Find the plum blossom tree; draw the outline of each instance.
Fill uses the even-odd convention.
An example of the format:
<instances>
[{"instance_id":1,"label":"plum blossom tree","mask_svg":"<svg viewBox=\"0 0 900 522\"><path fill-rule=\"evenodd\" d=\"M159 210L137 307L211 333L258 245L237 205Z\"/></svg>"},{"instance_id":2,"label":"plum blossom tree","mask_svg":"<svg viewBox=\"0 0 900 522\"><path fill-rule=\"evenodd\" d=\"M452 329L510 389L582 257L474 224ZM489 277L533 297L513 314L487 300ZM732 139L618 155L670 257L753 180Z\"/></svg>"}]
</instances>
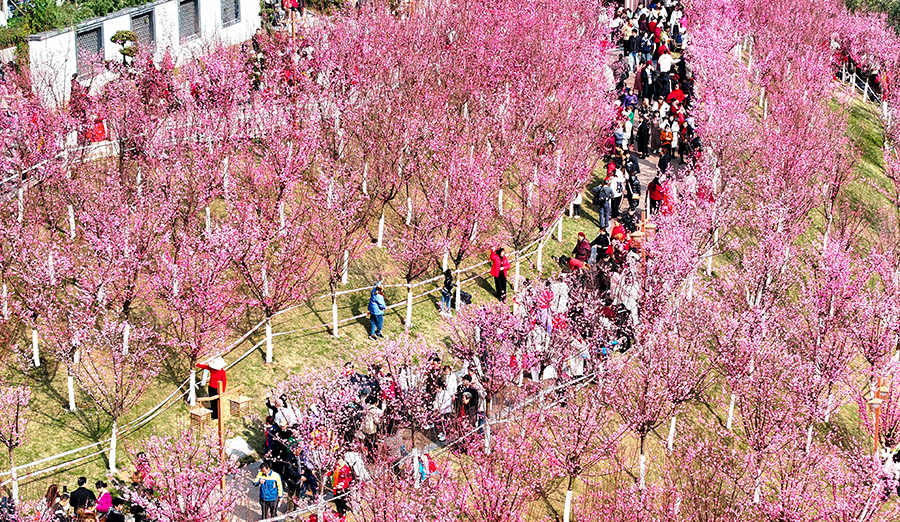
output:
<instances>
[{"instance_id":1,"label":"plum blossom tree","mask_svg":"<svg viewBox=\"0 0 900 522\"><path fill-rule=\"evenodd\" d=\"M109 455L109 469L112 474L116 472L116 455L119 420L134 407L147 389L146 383L152 380L158 373L162 359L156 337L150 328L139 325L128 327L128 323L104 315L84 317L81 325L83 348L78 364L72 363L71 371L79 385L93 400L97 408L109 416L112 422Z\"/></svg>"},{"instance_id":2,"label":"plum blossom tree","mask_svg":"<svg viewBox=\"0 0 900 522\"><path fill-rule=\"evenodd\" d=\"M240 464L231 457L220 458L218 443L212 436L201 436L189 430L184 430L173 436L152 435L140 445L136 444L130 450L132 459L139 462L143 477L139 487L128 492L131 501L144 509L147 515L155 520L175 522L213 522L221 519L222 514L230 512L240 498L236 474L240 471Z\"/></svg>"},{"instance_id":3,"label":"plum blossom tree","mask_svg":"<svg viewBox=\"0 0 900 522\"><path fill-rule=\"evenodd\" d=\"M2 385L0 389L0 442L6 447L11 471L12 485L12 493L14 501L18 502L18 481L14 453L15 449L23 445L27 441L26 432L29 419L29 404L32 393L28 386L14 386Z\"/></svg>"}]
</instances>

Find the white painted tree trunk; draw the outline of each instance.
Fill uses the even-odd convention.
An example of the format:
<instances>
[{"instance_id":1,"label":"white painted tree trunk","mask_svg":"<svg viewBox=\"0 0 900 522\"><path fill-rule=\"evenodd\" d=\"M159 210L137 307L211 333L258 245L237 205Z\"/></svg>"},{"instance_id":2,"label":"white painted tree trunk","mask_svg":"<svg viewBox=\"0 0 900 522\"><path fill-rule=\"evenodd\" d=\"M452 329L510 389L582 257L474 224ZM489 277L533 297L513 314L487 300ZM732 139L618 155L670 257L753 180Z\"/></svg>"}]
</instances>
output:
<instances>
[{"instance_id":1,"label":"white painted tree trunk","mask_svg":"<svg viewBox=\"0 0 900 522\"><path fill-rule=\"evenodd\" d=\"M501 217L503 214L503 190L504 189L500 188L498 194L498 212Z\"/></svg>"},{"instance_id":2,"label":"white painted tree trunk","mask_svg":"<svg viewBox=\"0 0 900 522\"><path fill-rule=\"evenodd\" d=\"M33 363L35 367L40 367L40 359L38 341L38 333L36 329L32 329L32 343L33 359Z\"/></svg>"},{"instance_id":3,"label":"white painted tree trunk","mask_svg":"<svg viewBox=\"0 0 900 522\"><path fill-rule=\"evenodd\" d=\"M49 251L48 256L47 263L49 275L49 281L52 287L56 285L55 275L55 271L53 253Z\"/></svg>"},{"instance_id":4,"label":"white painted tree trunk","mask_svg":"<svg viewBox=\"0 0 900 522\"><path fill-rule=\"evenodd\" d=\"M362 184L362 192L364 195L368 195L367 184L367 180L368 166L367 161L364 165L363 177Z\"/></svg>"},{"instance_id":5,"label":"white painted tree trunk","mask_svg":"<svg viewBox=\"0 0 900 522\"><path fill-rule=\"evenodd\" d=\"M343 266L341 280L341 284L347 285L348 281L348 275L349 261L349 250L345 250L343 258Z\"/></svg>"},{"instance_id":6,"label":"white painted tree trunk","mask_svg":"<svg viewBox=\"0 0 900 522\"><path fill-rule=\"evenodd\" d=\"M211 232L211 213L210 208L208 205L205 209L205 230L208 236Z\"/></svg>"},{"instance_id":7,"label":"white painted tree trunk","mask_svg":"<svg viewBox=\"0 0 900 522\"><path fill-rule=\"evenodd\" d=\"M639 486L642 490L646 484L646 456L641 452L639 459Z\"/></svg>"},{"instance_id":8,"label":"white painted tree trunk","mask_svg":"<svg viewBox=\"0 0 900 522\"><path fill-rule=\"evenodd\" d=\"M11 490L13 501L17 506L20 500L19 497L18 476L17 467L12 465L11 470Z\"/></svg>"},{"instance_id":9,"label":"white painted tree trunk","mask_svg":"<svg viewBox=\"0 0 900 522\"><path fill-rule=\"evenodd\" d=\"M443 256L442 265L442 272L446 271L448 269L449 257L449 251L445 251Z\"/></svg>"},{"instance_id":10,"label":"white painted tree trunk","mask_svg":"<svg viewBox=\"0 0 900 522\"><path fill-rule=\"evenodd\" d=\"M265 362L271 364L273 361L273 343L271 323L268 317L265 324L266 342L266 351Z\"/></svg>"},{"instance_id":11,"label":"white painted tree trunk","mask_svg":"<svg viewBox=\"0 0 900 522\"><path fill-rule=\"evenodd\" d=\"M566 493L565 502L563 520L563 522L570 522L570 518L572 503L573 492L570 488Z\"/></svg>"},{"instance_id":12,"label":"white painted tree trunk","mask_svg":"<svg viewBox=\"0 0 900 522\"><path fill-rule=\"evenodd\" d=\"M196 406L196 390L197 386L196 375L196 369L192 368L190 372L190 378L188 400L191 407Z\"/></svg>"},{"instance_id":13,"label":"white painted tree trunk","mask_svg":"<svg viewBox=\"0 0 900 522\"><path fill-rule=\"evenodd\" d=\"M713 243L710 247L709 252L707 259L707 263L706 272L707 276L711 276L712 259L713 255L713 251L718 241L718 228L715 228L713 236Z\"/></svg>"},{"instance_id":14,"label":"white painted tree trunk","mask_svg":"<svg viewBox=\"0 0 900 522\"><path fill-rule=\"evenodd\" d=\"M129 345L130 329L130 325L127 321L124 326L123 333L123 355L129 355Z\"/></svg>"},{"instance_id":15,"label":"white painted tree trunk","mask_svg":"<svg viewBox=\"0 0 900 522\"><path fill-rule=\"evenodd\" d=\"M71 239L75 239L75 229L76 225L75 222L74 209L72 205L68 205L68 212L69 234Z\"/></svg>"},{"instance_id":16,"label":"white painted tree trunk","mask_svg":"<svg viewBox=\"0 0 900 522\"><path fill-rule=\"evenodd\" d=\"M732 430L733 421L735 405L736 401L736 395L731 393L731 396L726 427L728 431Z\"/></svg>"},{"instance_id":17,"label":"white painted tree trunk","mask_svg":"<svg viewBox=\"0 0 900 522\"><path fill-rule=\"evenodd\" d=\"M334 337L339 337L338 322L338 315L337 296L333 292L332 297L332 333Z\"/></svg>"},{"instance_id":18,"label":"white painted tree trunk","mask_svg":"<svg viewBox=\"0 0 900 522\"><path fill-rule=\"evenodd\" d=\"M142 170L141 166L138 166L136 180L136 193L139 198L142 196Z\"/></svg>"},{"instance_id":19,"label":"white painted tree trunk","mask_svg":"<svg viewBox=\"0 0 900 522\"><path fill-rule=\"evenodd\" d=\"M520 252L517 252L516 255L514 276L513 287L514 294L518 293L520 273Z\"/></svg>"},{"instance_id":20,"label":"white painted tree trunk","mask_svg":"<svg viewBox=\"0 0 900 522\"><path fill-rule=\"evenodd\" d=\"M544 242L542 237L538 243L538 247L536 263L538 273L542 273L543 255L543 250Z\"/></svg>"},{"instance_id":21,"label":"white painted tree trunk","mask_svg":"<svg viewBox=\"0 0 900 522\"><path fill-rule=\"evenodd\" d=\"M382 249L383 245L383 239L385 224L385 218L383 210L379 220L377 240L377 247Z\"/></svg>"},{"instance_id":22,"label":"white painted tree trunk","mask_svg":"<svg viewBox=\"0 0 900 522\"><path fill-rule=\"evenodd\" d=\"M413 213L411 197L407 197L407 208L406 225L408 226L411 224Z\"/></svg>"},{"instance_id":23,"label":"white painted tree trunk","mask_svg":"<svg viewBox=\"0 0 900 522\"><path fill-rule=\"evenodd\" d=\"M557 241L561 243L563 240L563 219L561 216L558 223L557 232Z\"/></svg>"},{"instance_id":24,"label":"white painted tree trunk","mask_svg":"<svg viewBox=\"0 0 900 522\"><path fill-rule=\"evenodd\" d=\"M806 454L808 455L810 451L812 442L813 434L813 429L814 427L812 423L808 426L807 433L805 451Z\"/></svg>"},{"instance_id":25,"label":"white painted tree trunk","mask_svg":"<svg viewBox=\"0 0 900 522\"><path fill-rule=\"evenodd\" d=\"M3 318L7 318L9 314L8 305L8 288L6 283L3 283L2 288L2 314Z\"/></svg>"},{"instance_id":26,"label":"white painted tree trunk","mask_svg":"<svg viewBox=\"0 0 900 522\"><path fill-rule=\"evenodd\" d=\"M227 199L229 196L230 183L229 176L229 162L228 157L225 157L223 161L223 194Z\"/></svg>"},{"instance_id":27,"label":"white painted tree trunk","mask_svg":"<svg viewBox=\"0 0 900 522\"><path fill-rule=\"evenodd\" d=\"M461 308L461 288L462 282L461 275L461 271L457 269L456 276L456 280L457 282L455 292L455 307L458 312Z\"/></svg>"},{"instance_id":28,"label":"white painted tree trunk","mask_svg":"<svg viewBox=\"0 0 900 522\"><path fill-rule=\"evenodd\" d=\"M667 447L668 451L672 451L676 429L677 415L673 415L671 421L670 428L667 441Z\"/></svg>"},{"instance_id":29,"label":"white painted tree trunk","mask_svg":"<svg viewBox=\"0 0 900 522\"><path fill-rule=\"evenodd\" d=\"M67 374L67 388L68 396L69 412L75 412L77 409L75 401L74 386L74 378L71 374Z\"/></svg>"},{"instance_id":30,"label":"white painted tree trunk","mask_svg":"<svg viewBox=\"0 0 900 522\"><path fill-rule=\"evenodd\" d=\"M116 452L118 429L117 424L117 420L113 420L112 427L112 432L110 441L109 460L109 469L110 473L114 474L117 472L116 465Z\"/></svg>"},{"instance_id":31,"label":"white painted tree trunk","mask_svg":"<svg viewBox=\"0 0 900 522\"><path fill-rule=\"evenodd\" d=\"M830 417L832 404L832 397L831 393L829 393L826 404L826 412L824 420L825 423L828 423L830 421Z\"/></svg>"},{"instance_id":32,"label":"white painted tree trunk","mask_svg":"<svg viewBox=\"0 0 900 522\"><path fill-rule=\"evenodd\" d=\"M18 196L17 207L18 205L17 221L22 224L24 217L24 189L21 187L19 187L18 192Z\"/></svg>"},{"instance_id":33,"label":"white painted tree trunk","mask_svg":"<svg viewBox=\"0 0 900 522\"><path fill-rule=\"evenodd\" d=\"M405 324L407 329L412 326L412 314L413 296L413 292L411 283L407 283L407 287L406 314L406 319Z\"/></svg>"}]
</instances>

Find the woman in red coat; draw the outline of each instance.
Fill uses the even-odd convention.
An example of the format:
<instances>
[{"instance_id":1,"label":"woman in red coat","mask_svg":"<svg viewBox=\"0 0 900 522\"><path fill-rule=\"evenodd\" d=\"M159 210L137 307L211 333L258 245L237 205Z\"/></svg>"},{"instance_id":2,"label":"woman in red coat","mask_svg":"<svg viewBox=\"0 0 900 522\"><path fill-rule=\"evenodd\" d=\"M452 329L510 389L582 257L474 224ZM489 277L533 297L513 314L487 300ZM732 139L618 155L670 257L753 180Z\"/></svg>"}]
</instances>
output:
<instances>
[{"instance_id":1,"label":"woman in red coat","mask_svg":"<svg viewBox=\"0 0 900 522\"><path fill-rule=\"evenodd\" d=\"M343 458L339 458L332 474L332 489L334 497L334 501L335 507L339 515L343 518L349 510L348 497L345 495L348 493L353 477L351 468L346 463Z\"/></svg>"},{"instance_id":2,"label":"woman in red coat","mask_svg":"<svg viewBox=\"0 0 900 522\"><path fill-rule=\"evenodd\" d=\"M497 297L500 301L505 302L507 281L507 272L510 267L509 259L504 255L504 250L502 247L491 252L490 259L492 264L490 273L494 277Z\"/></svg>"}]
</instances>

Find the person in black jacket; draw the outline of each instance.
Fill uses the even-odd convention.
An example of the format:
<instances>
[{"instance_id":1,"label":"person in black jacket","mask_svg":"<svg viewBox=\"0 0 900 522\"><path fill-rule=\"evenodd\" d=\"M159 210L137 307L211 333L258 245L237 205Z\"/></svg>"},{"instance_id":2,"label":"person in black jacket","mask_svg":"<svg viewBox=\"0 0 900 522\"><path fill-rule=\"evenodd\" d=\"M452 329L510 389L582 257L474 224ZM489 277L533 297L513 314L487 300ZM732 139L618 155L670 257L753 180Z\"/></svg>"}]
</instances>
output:
<instances>
[{"instance_id":1,"label":"person in black jacket","mask_svg":"<svg viewBox=\"0 0 900 522\"><path fill-rule=\"evenodd\" d=\"M642 118L637 130L637 149L641 159L644 158L650 154L650 127L647 118Z\"/></svg>"},{"instance_id":2,"label":"person in black jacket","mask_svg":"<svg viewBox=\"0 0 900 522\"><path fill-rule=\"evenodd\" d=\"M86 507L96 502L96 497L93 492L85 487L87 481L86 477L81 477L77 480L78 488L71 492L70 497L70 503L72 507L72 511L77 513L78 509Z\"/></svg>"}]
</instances>

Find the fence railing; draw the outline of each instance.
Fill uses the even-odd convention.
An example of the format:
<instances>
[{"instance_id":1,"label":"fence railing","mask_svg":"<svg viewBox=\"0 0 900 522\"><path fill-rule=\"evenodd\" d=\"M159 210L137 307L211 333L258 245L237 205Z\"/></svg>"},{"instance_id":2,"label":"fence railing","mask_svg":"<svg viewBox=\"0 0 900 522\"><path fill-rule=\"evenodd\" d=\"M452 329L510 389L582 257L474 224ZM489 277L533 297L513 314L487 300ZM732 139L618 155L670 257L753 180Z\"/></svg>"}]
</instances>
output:
<instances>
[{"instance_id":1,"label":"fence railing","mask_svg":"<svg viewBox=\"0 0 900 522\"><path fill-rule=\"evenodd\" d=\"M109 451L111 438L16 466L17 473L38 466L76 455L74 458L18 476L19 481L30 479L68 467L98 456ZM190 378L187 378L161 402L146 412L121 427L118 436L124 438L145 426L183 400L187 400L190 395ZM558 219L536 240L525 246L520 250L512 252L517 263L536 254L540 257L544 244L552 237L554 230L560 229L566 211L562 211ZM234 367L272 338L319 329L333 328L334 324L329 322L306 327L271 333L271 338L264 338L254 344L230 363L226 369ZM459 275L477 271L464 279L458 279L457 284L459 288L487 274L489 270L477 270L491 261L485 260L455 271ZM267 320L262 320L216 355L226 357L267 324ZM414 289L440 280L444 275L440 275L408 285L404 283L384 285L390 287ZM337 296L344 296L355 293L372 291L373 285L335 292ZM411 296L413 301L427 295L439 291L441 287L436 287ZM343 324L365 317L365 313L339 319L337 324ZM274 314L273 318L307 305L303 303L286 308ZM409 305L407 299L387 306L388 310ZM319 300L333 297L329 291L310 300ZM0 477L11 476L11 470L0 472ZM11 478L7 478L1 484L11 483Z\"/></svg>"}]
</instances>

